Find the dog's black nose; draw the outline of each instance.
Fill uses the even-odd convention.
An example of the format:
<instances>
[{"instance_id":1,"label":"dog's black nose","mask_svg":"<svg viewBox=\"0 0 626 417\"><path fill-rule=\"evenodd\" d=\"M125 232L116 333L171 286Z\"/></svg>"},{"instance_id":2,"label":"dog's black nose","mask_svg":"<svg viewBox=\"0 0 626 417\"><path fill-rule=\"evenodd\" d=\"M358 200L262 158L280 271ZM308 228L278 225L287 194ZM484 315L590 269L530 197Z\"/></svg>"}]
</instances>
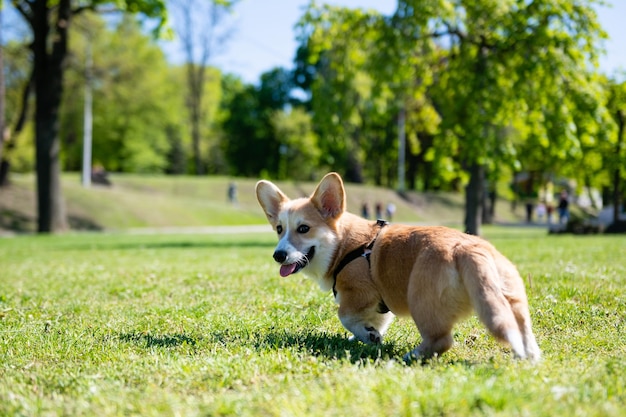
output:
<instances>
[{"instance_id":1,"label":"dog's black nose","mask_svg":"<svg viewBox=\"0 0 626 417\"><path fill-rule=\"evenodd\" d=\"M276 262L281 263L285 261L287 257L287 252L282 250L278 250L274 252L273 257L274 258Z\"/></svg>"}]
</instances>

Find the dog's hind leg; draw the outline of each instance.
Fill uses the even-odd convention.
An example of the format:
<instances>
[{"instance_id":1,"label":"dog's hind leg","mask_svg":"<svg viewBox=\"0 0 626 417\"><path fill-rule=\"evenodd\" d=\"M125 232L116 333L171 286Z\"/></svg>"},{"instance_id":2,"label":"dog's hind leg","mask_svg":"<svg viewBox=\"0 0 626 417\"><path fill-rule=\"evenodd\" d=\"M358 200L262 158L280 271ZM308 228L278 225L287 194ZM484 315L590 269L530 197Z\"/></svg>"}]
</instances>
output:
<instances>
[{"instance_id":1,"label":"dog's hind leg","mask_svg":"<svg viewBox=\"0 0 626 417\"><path fill-rule=\"evenodd\" d=\"M416 359L427 359L435 355L441 355L450 349L453 344L452 330L455 323L470 313L472 308L465 289L461 284L458 272L452 264L418 259L416 263L419 267L413 270L409 281L408 296L410 313L422 337L422 342L413 350L404 356L404 361L411 362Z\"/></svg>"},{"instance_id":2,"label":"dog's hind leg","mask_svg":"<svg viewBox=\"0 0 626 417\"><path fill-rule=\"evenodd\" d=\"M441 355L450 349L453 344L453 338L451 332L446 333L438 336L421 333L422 335L422 342L413 350L405 354L403 358L405 362L409 363L415 360L428 359L436 355Z\"/></svg>"},{"instance_id":3,"label":"dog's hind leg","mask_svg":"<svg viewBox=\"0 0 626 417\"><path fill-rule=\"evenodd\" d=\"M428 359L435 355L441 355L450 349L453 345L452 328L458 317L450 314L450 311L443 308L431 299L430 300L425 297L414 297L414 301L411 306L411 315L419 331L423 341L413 350L404 356L405 362L411 362L416 359Z\"/></svg>"}]
</instances>

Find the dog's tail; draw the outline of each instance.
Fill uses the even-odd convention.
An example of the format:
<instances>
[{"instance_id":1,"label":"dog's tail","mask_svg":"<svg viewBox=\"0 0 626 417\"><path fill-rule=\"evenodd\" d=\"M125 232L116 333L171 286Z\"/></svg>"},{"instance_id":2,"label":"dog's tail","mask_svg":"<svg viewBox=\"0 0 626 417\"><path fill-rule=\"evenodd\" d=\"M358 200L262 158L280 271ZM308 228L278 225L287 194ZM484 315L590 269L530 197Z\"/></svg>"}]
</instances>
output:
<instances>
[{"instance_id":1,"label":"dog's tail","mask_svg":"<svg viewBox=\"0 0 626 417\"><path fill-rule=\"evenodd\" d=\"M503 256L487 247L477 245L470 248L457 252L457 266L472 304L480 319L497 339L507 342L511 347L516 357L535 360L539 359L540 353L532 332L527 300L522 280L514 266Z\"/></svg>"}]
</instances>

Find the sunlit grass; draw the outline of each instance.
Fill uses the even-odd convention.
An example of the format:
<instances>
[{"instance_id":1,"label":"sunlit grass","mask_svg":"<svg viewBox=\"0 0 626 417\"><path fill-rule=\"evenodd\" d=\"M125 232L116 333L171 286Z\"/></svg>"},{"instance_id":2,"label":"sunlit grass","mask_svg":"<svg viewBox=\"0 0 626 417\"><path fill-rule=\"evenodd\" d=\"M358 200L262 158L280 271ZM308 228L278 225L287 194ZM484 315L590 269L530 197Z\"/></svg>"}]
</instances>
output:
<instances>
[{"instance_id":1,"label":"sunlit grass","mask_svg":"<svg viewBox=\"0 0 626 417\"><path fill-rule=\"evenodd\" d=\"M256 200L255 190L256 178L231 178L223 176L177 176L122 174L110 174L111 187L95 185L85 190L81 184L79 173L63 173L62 180L64 202L71 227L76 230L126 230L130 228L160 228L266 224L266 219ZM390 202L394 203L397 210L392 220L396 221L429 224L459 225L463 218L463 196L458 193L409 193L411 202L400 197L394 190L370 185L346 184L348 209L359 214L362 204L367 202L374 217L374 206L378 203L384 207ZM36 215L35 178L33 174L12 174L10 187L0 188L0 227L20 233L36 231ZM284 181L277 183L290 198L298 198L313 192L317 182L301 182ZM512 213L508 202L500 201L497 210L498 220L507 222L516 221L519 213ZM228 201L227 192L230 182L235 182L238 191L236 205Z\"/></svg>"},{"instance_id":2,"label":"sunlit grass","mask_svg":"<svg viewBox=\"0 0 626 417\"><path fill-rule=\"evenodd\" d=\"M0 240L0 415L377 415L444 415L621 416L626 410L626 245L622 237L549 236L538 229L486 228L485 235L517 264L527 283L535 331L545 359L537 365L514 361L508 349L496 343L474 318L455 329L455 345L451 351L423 366L405 366L400 357L420 340L409 319L394 322L385 343L379 347L347 342L347 335L339 323L331 294L322 292L302 275L281 278L272 259L274 234L141 236L85 234L81 235L24 237Z\"/></svg>"}]
</instances>

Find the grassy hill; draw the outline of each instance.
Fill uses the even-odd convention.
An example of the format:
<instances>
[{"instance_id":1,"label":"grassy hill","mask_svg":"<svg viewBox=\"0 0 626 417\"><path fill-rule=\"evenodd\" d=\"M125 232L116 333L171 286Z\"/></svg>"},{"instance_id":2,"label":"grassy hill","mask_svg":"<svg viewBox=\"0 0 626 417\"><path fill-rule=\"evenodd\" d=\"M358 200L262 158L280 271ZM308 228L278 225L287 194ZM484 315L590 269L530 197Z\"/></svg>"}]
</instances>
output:
<instances>
[{"instance_id":1,"label":"grassy hill","mask_svg":"<svg viewBox=\"0 0 626 417\"><path fill-rule=\"evenodd\" d=\"M71 228L77 230L124 230L132 228L195 227L207 226L264 224L266 220L256 200L254 188L257 179L219 177L165 176L149 176L129 174L114 174L110 176L113 186L94 186L89 189L82 188L78 173L63 174L62 183ZM359 214L362 203L367 202L371 208L378 202L384 205L391 201L398 207L393 221L435 224L460 224L463 217L463 195L450 193L412 193L405 200L393 190L371 186L347 184L348 209ZM33 232L36 228L36 212L35 179L33 174L12 174L10 187L0 188L0 230L19 232ZM316 183L276 182L292 198L308 195L313 191ZM499 221L517 221L518 217L511 213L508 203L500 201L497 211ZM231 204L227 198L227 188L231 180L237 184L238 204Z\"/></svg>"}]
</instances>

